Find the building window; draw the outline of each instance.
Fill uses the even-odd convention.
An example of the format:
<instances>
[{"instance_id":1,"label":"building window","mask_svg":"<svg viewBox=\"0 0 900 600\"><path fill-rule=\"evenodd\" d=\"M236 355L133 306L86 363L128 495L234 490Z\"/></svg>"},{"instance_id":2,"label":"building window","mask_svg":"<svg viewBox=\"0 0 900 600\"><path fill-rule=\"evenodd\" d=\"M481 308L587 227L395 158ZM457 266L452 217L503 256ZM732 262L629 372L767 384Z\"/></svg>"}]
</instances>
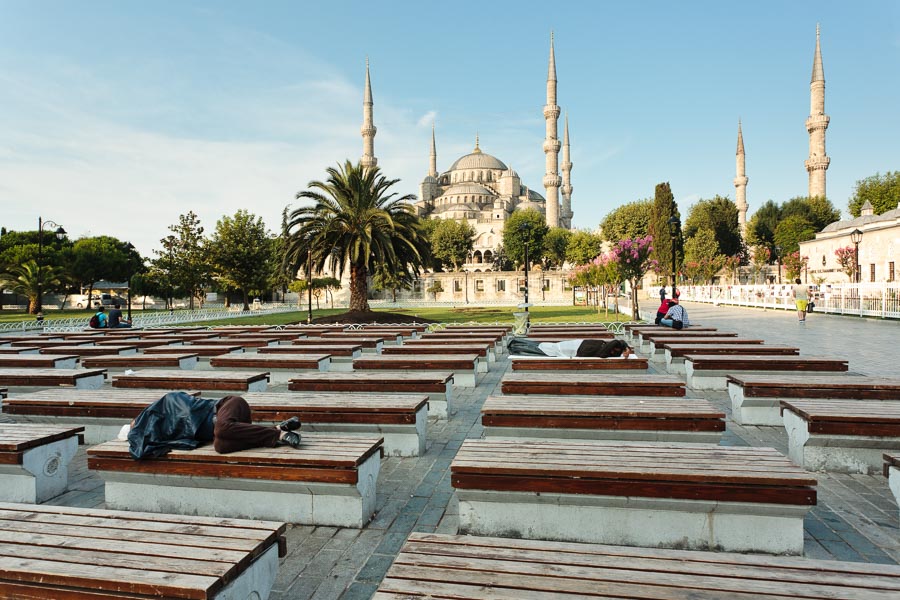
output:
<instances>
[{"instance_id":1,"label":"building window","mask_svg":"<svg viewBox=\"0 0 900 600\"><path fill-rule=\"evenodd\" d=\"M563 278L562 281L562 286L564 291L572 291L573 287L572 284L568 278Z\"/></svg>"},{"instance_id":2,"label":"building window","mask_svg":"<svg viewBox=\"0 0 900 600\"><path fill-rule=\"evenodd\" d=\"M484 290L484 281L480 279L476 279L475 282L475 291L478 292L483 292Z\"/></svg>"},{"instance_id":3,"label":"building window","mask_svg":"<svg viewBox=\"0 0 900 600\"><path fill-rule=\"evenodd\" d=\"M422 289L422 284L421 280L416 279L413 283L413 292L417 293L421 293Z\"/></svg>"},{"instance_id":4,"label":"building window","mask_svg":"<svg viewBox=\"0 0 900 600\"><path fill-rule=\"evenodd\" d=\"M895 279L895 263L893 262L889 262L888 265L888 270L889 272L888 277L888 281L892 283Z\"/></svg>"},{"instance_id":5,"label":"building window","mask_svg":"<svg viewBox=\"0 0 900 600\"><path fill-rule=\"evenodd\" d=\"M876 270L876 265L874 264L870 264L870 282L875 282Z\"/></svg>"},{"instance_id":6,"label":"building window","mask_svg":"<svg viewBox=\"0 0 900 600\"><path fill-rule=\"evenodd\" d=\"M499 292L505 292L506 290L506 280L502 279L498 279L497 281L496 279L496 291Z\"/></svg>"},{"instance_id":7,"label":"building window","mask_svg":"<svg viewBox=\"0 0 900 600\"><path fill-rule=\"evenodd\" d=\"M551 288L549 279L544 279L542 283L542 290L546 292L551 290Z\"/></svg>"},{"instance_id":8,"label":"building window","mask_svg":"<svg viewBox=\"0 0 900 600\"><path fill-rule=\"evenodd\" d=\"M462 284L461 280L457 279L453 279L453 286L454 292L461 292L462 290Z\"/></svg>"},{"instance_id":9,"label":"building window","mask_svg":"<svg viewBox=\"0 0 900 600\"><path fill-rule=\"evenodd\" d=\"M525 291L525 284L526 280L523 278L519 278L517 279L518 289L521 294Z\"/></svg>"}]
</instances>

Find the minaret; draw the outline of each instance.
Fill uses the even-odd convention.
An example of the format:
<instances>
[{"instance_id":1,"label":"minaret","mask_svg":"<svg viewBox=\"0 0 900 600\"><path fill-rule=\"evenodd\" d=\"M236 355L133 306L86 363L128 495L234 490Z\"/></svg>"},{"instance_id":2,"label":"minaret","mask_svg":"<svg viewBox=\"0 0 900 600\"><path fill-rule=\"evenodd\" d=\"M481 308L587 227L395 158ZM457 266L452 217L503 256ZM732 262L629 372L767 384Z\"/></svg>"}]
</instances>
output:
<instances>
[{"instance_id":1,"label":"minaret","mask_svg":"<svg viewBox=\"0 0 900 600\"><path fill-rule=\"evenodd\" d=\"M570 159L569 130L568 123L568 113L566 113L561 167L562 175L562 200L561 225L566 228L571 229L571 223L573 215L571 207L571 196L573 189L571 182L571 172L573 165Z\"/></svg>"},{"instance_id":2,"label":"minaret","mask_svg":"<svg viewBox=\"0 0 900 600\"><path fill-rule=\"evenodd\" d=\"M830 158L826 155L825 134L831 118L825 114L825 80L820 45L820 31L817 23L816 34L816 44L810 88L811 94L811 104L810 115L806 121L806 127L809 134L809 158L804 162L809 175L808 193L810 197L826 197L826 172L830 163Z\"/></svg>"},{"instance_id":3,"label":"minaret","mask_svg":"<svg viewBox=\"0 0 900 600\"><path fill-rule=\"evenodd\" d=\"M370 168L377 165L377 159L374 154L374 139L377 130L374 124L373 113L373 101L370 78L369 67L369 61L367 56L366 61L366 73L363 114L364 118L363 124L361 128L361 132L363 139L363 154L360 160L360 164L365 168Z\"/></svg>"},{"instance_id":4,"label":"minaret","mask_svg":"<svg viewBox=\"0 0 900 600\"><path fill-rule=\"evenodd\" d=\"M432 135L430 157L430 166L428 175L436 178L438 174L437 171L437 158L436 151L435 130L435 126L433 122L432 129Z\"/></svg>"},{"instance_id":5,"label":"minaret","mask_svg":"<svg viewBox=\"0 0 900 600\"><path fill-rule=\"evenodd\" d=\"M543 147L546 157L546 169L543 181L546 193L546 223L548 227L559 227L559 189L562 184L558 169L560 143L558 139L558 118L560 114L560 107L556 104L557 98L557 83L553 35L551 31L549 63L547 85L547 103L542 111L546 121L546 134Z\"/></svg>"},{"instance_id":6,"label":"minaret","mask_svg":"<svg viewBox=\"0 0 900 600\"><path fill-rule=\"evenodd\" d=\"M741 121L739 119L736 156L736 176L734 180L734 184L736 189L735 201L738 211L738 218L740 231L742 237L746 238L746 218L748 207L746 196L746 187L749 180L746 175L745 164L745 154L742 133Z\"/></svg>"}]
</instances>

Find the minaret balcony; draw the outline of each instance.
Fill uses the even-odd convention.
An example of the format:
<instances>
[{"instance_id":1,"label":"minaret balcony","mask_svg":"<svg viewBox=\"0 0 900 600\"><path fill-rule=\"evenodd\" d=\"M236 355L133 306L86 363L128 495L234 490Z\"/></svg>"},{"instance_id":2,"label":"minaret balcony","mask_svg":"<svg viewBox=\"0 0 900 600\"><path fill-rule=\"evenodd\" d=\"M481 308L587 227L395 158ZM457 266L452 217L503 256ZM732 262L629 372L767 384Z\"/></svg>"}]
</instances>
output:
<instances>
[{"instance_id":1,"label":"minaret balcony","mask_svg":"<svg viewBox=\"0 0 900 600\"><path fill-rule=\"evenodd\" d=\"M559 152L561 145L560 141L557 139L549 139L544 141L543 145L543 149L544 153L551 153L549 152L557 153Z\"/></svg>"},{"instance_id":2,"label":"minaret balcony","mask_svg":"<svg viewBox=\"0 0 900 600\"><path fill-rule=\"evenodd\" d=\"M551 119L555 120L559 118L561 111L560 107L557 105L545 105L543 110L543 114L546 119Z\"/></svg>"},{"instance_id":3,"label":"minaret balcony","mask_svg":"<svg viewBox=\"0 0 900 600\"><path fill-rule=\"evenodd\" d=\"M741 176L743 177L737 177L734 179L734 183L735 187L739 187L748 185L749 178L745 176Z\"/></svg>"},{"instance_id":4,"label":"minaret balcony","mask_svg":"<svg viewBox=\"0 0 900 600\"><path fill-rule=\"evenodd\" d=\"M364 137L369 136L375 136L377 129L374 125L370 126L363 125L361 128L361 133Z\"/></svg>"},{"instance_id":5,"label":"minaret balcony","mask_svg":"<svg viewBox=\"0 0 900 600\"><path fill-rule=\"evenodd\" d=\"M819 129L824 129L828 127L831 118L827 115L810 115L806 121L806 127L808 132Z\"/></svg>"},{"instance_id":6,"label":"minaret balcony","mask_svg":"<svg viewBox=\"0 0 900 600\"><path fill-rule=\"evenodd\" d=\"M543 179L543 184L545 188L559 188L562 184L562 180L558 175L552 174L546 174Z\"/></svg>"},{"instance_id":7,"label":"minaret balcony","mask_svg":"<svg viewBox=\"0 0 900 600\"><path fill-rule=\"evenodd\" d=\"M830 164L830 157L818 157L806 160L805 165L807 171L822 170L827 170Z\"/></svg>"}]
</instances>

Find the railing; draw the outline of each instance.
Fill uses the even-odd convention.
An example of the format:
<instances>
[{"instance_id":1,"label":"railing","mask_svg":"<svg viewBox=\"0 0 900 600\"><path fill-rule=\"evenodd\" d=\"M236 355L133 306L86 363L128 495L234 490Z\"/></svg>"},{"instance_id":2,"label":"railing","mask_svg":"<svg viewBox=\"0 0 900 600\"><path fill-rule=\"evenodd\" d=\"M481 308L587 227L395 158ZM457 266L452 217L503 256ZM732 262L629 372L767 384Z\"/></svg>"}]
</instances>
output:
<instances>
[{"instance_id":1,"label":"railing","mask_svg":"<svg viewBox=\"0 0 900 600\"><path fill-rule=\"evenodd\" d=\"M815 304L814 311L833 314L900 319L900 282L884 283L860 283L824 284L820 286L811 286L810 298ZM700 286L687 286L679 288L682 300L769 309L795 310L794 300L792 296L792 284L768 285Z\"/></svg>"}]
</instances>

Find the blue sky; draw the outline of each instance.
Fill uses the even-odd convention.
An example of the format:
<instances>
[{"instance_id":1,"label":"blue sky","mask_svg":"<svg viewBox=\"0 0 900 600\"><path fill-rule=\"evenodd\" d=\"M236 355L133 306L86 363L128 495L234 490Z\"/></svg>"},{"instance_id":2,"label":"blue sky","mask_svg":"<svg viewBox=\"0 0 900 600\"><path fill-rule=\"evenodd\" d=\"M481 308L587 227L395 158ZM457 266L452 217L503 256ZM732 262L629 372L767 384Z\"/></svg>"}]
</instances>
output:
<instances>
[{"instance_id":1,"label":"blue sky","mask_svg":"<svg viewBox=\"0 0 900 600\"><path fill-rule=\"evenodd\" d=\"M109 234L131 241L148 255L179 215L193 209L210 232L220 217L246 207L277 229L282 210L310 180L324 178L324 169L346 158L359 159L365 56L371 59L379 164L404 193L415 193L427 169L431 122L436 122L439 171L472 149L478 131L482 149L516 169L526 185L542 191L545 88L550 29L555 31L560 106L570 114L574 226L594 229L606 213L622 203L652 196L655 183L670 181L683 215L697 199L734 194L736 128L741 117L747 154L748 198L751 213L769 198L779 201L806 194L807 118L816 22L821 23L826 86L826 112L832 119L827 135L829 198L843 211L857 179L900 167L900 2L584 2L263 2L0 2L0 224L11 229L35 229L38 215L62 223L72 236Z\"/></svg>"}]
</instances>

